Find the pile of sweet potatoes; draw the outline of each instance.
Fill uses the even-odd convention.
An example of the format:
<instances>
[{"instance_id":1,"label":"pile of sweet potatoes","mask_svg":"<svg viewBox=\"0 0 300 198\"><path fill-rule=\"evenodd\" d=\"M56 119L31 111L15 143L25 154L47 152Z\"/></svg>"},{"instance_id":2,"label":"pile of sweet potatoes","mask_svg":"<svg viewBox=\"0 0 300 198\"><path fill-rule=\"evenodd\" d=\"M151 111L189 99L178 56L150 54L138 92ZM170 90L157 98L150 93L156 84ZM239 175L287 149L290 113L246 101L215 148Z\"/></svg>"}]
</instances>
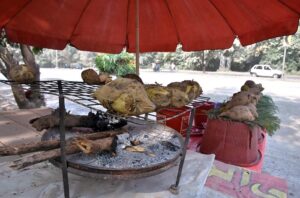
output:
<instances>
[{"instance_id":1,"label":"pile of sweet potatoes","mask_svg":"<svg viewBox=\"0 0 300 198\"><path fill-rule=\"evenodd\" d=\"M264 89L261 84L257 84L253 81L251 80L247 80L243 86L241 87L241 91L234 94L233 95L230 100L225 103L224 104L221 109L221 112L219 116L223 117L227 117L234 120L241 121L254 121L258 116L256 108L256 105L258 101L262 95L262 93L261 93Z\"/></svg>"}]
</instances>

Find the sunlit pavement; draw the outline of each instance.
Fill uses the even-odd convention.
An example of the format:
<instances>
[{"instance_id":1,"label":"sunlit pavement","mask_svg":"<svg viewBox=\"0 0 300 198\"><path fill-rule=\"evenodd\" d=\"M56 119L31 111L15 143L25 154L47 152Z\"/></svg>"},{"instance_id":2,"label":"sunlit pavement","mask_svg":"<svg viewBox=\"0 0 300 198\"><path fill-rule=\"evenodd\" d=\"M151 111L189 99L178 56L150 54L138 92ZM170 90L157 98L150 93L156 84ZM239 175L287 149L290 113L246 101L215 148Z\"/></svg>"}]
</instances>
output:
<instances>
[{"instance_id":1,"label":"sunlit pavement","mask_svg":"<svg viewBox=\"0 0 300 198\"><path fill-rule=\"evenodd\" d=\"M300 186L300 152L300 113L299 109L300 103L300 78L294 77L282 79L263 78L251 77L246 73L217 73L187 72L172 72L166 71L160 72L142 71L141 76L145 83L159 83L165 85L174 81L180 81L188 79L193 79L199 82L204 91L203 95L211 97L211 101L220 102L231 96L235 92L239 91L240 87L247 79L251 79L258 83L261 83L265 89L264 94L272 96L279 108L279 115L281 119L281 129L273 136L267 138L267 148L263 168L263 172L267 172L272 175L284 178L288 181L289 189L289 197L300 197L300 189L297 187ZM41 79L50 79L81 80L81 70L75 69L41 69ZM12 97L7 86L0 84L0 99L6 98L11 100ZM81 107L73 103L67 102L67 109L74 113L79 112L83 112ZM53 107L57 106L58 102L56 96L49 96L47 102L48 106ZM86 108L84 112L89 112Z\"/></svg>"}]
</instances>

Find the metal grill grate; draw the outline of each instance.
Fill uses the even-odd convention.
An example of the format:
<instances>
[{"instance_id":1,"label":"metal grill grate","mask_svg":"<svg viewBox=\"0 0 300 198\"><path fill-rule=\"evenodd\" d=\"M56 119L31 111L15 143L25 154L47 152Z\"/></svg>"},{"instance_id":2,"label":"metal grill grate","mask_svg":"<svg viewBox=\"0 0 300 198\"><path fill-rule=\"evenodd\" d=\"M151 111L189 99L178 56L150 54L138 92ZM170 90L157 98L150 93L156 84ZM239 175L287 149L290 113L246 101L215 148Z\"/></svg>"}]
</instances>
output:
<instances>
[{"instance_id":1,"label":"metal grill grate","mask_svg":"<svg viewBox=\"0 0 300 198\"><path fill-rule=\"evenodd\" d=\"M62 85L62 92L65 98L71 101L88 108L95 111L105 111L105 109L99 102L99 101L93 98L92 95L96 89L102 85L89 85L83 82L71 81L61 81ZM153 123L157 122L164 123L169 120L173 119L184 114L189 111L193 108L196 108L203 103L207 102L211 98L207 97L200 96L187 105L185 106L189 108L185 111L178 114L174 116L163 119L157 119L157 116L155 112L143 115L137 116L132 116L126 119L130 122L141 125L146 124L150 122ZM17 84L22 85L24 89L29 89L33 86L39 86L41 93L53 95L59 95L58 84L58 80L44 81L36 81L32 83L28 84L23 83L21 84L14 81L8 80L0 80L0 82L8 85ZM124 118L116 115L110 115L115 116L119 118Z\"/></svg>"}]
</instances>

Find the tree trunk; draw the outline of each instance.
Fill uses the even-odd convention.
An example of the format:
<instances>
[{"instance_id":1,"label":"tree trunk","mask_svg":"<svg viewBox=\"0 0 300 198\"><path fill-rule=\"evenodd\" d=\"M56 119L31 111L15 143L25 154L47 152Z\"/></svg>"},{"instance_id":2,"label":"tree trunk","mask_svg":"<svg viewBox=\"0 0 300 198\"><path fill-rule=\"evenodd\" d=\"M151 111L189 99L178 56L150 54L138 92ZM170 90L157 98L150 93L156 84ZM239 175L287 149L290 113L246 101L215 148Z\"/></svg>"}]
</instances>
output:
<instances>
[{"instance_id":1,"label":"tree trunk","mask_svg":"<svg viewBox=\"0 0 300 198\"><path fill-rule=\"evenodd\" d=\"M21 44L20 47L24 62L25 62L25 64L34 68L36 75L35 74L36 79L34 80L39 81L40 81L40 72L39 67L36 63L34 55L32 51L28 45L25 45ZM41 94L40 89L40 85L36 84L35 85L31 85L30 89L31 91L31 95L28 96L31 103L33 103L35 107L33 108L39 108L37 107L45 106L45 100L43 95Z\"/></svg>"},{"instance_id":2,"label":"tree trunk","mask_svg":"<svg viewBox=\"0 0 300 198\"><path fill-rule=\"evenodd\" d=\"M40 89L39 85L31 85L29 90L25 90L22 86L23 85L11 85L12 92L16 102L19 108L22 109L38 108L45 105L44 96L40 93ZM0 46L0 59L1 59L3 63L2 65L0 61L0 70L3 75L9 80L11 80L11 77L9 75L9 71L14 67L18 67L19 65L17 61L13 56L13 53L9 51L7 47ZM24 60L25 64L34 68L36 73L36 81L40 80L40 74L38 65L35 63L35 59L33 54L29 46L25 45L20 45L21 52Z\"/></svg>"}]
</instances>

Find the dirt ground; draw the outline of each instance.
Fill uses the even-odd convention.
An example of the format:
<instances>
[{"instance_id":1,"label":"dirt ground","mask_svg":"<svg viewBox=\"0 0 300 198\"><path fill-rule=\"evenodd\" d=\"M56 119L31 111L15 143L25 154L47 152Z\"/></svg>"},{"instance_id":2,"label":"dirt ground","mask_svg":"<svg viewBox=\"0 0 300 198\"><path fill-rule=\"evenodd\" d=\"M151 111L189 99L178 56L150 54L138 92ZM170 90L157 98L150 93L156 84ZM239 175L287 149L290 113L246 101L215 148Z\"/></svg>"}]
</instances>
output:
<instances>
[{"instance_id":1,"label":"dirt ground","mask_svg":"<svg viewBox=\"0 0 300 198\"><path fill-rule=\"evenodd\" d=\"M300 197L300 189L297 187L300 186L300 152L300 113L299 109L300 101L300 79L295 78L291 79L288 78L284 79L260 78L251 77L247 74L231 73L208 73L204 74L201 72L160 72L142 71L141 76L145 83L151 83L157 82L162 84L166 84L173 81L179 81L189 79L193 79L199 82L204 91L203 95L211 97L211 101L220 102L231 96L235 92L239 90L241 85L248 79L253 79L258 83L262 83L265 88L264 94L272 96L279 109L279 115L281 119L281 129L273 136L267 138L267 145L263 167L263 172L267 172L274 176L278 176L287 180L289 188L289 197ZM41 69L42 79L51 79L80 80L80 74L81 70L62 69L58 72L54 69ZM16 108L11 92L9 87L0 83L0 111L4 111ZM87 112L88 110L72 103L68 102L66 108L74 113L79 112ZM47 96L47 106L53 107L57 107L57 98L53 96Z\"/></svg>"}]
</instances>

